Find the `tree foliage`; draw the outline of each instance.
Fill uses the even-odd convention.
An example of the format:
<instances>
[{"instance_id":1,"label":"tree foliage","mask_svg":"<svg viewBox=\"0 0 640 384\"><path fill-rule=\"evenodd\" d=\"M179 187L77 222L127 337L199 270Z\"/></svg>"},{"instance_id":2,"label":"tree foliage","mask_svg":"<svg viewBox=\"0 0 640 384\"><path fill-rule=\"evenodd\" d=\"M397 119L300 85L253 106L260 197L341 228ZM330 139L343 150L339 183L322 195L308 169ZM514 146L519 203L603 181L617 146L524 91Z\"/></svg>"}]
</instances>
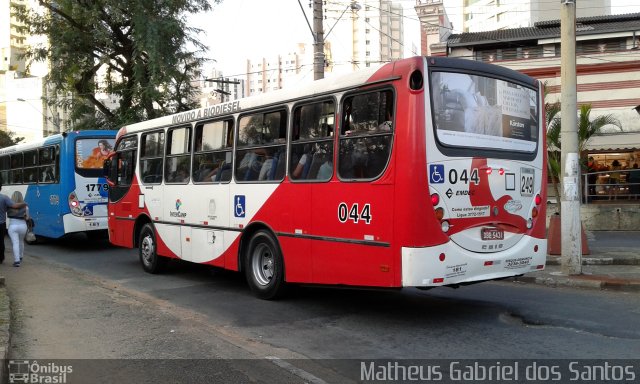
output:
<instances>
[{"instance_id":1,"label":"tree foliage","mask_svg":"<svg viewBox=\"0 0 640 384\"><path fill-rule=\"evenodd\" d=\"M548 168L551 176L554 190L558 202L557 207L558 213L560 209L559 189L557 185L561 171L561 148L562 144L561 139L562 122L560 117L561 107L560 102L552 103L545 103L545 110L547 130ZM622 127L620 122L614 115L609 114L598 116L592 119L591 116L592 106L589 104L584 104L580 106L578 114L578 151L581 155L585 152L587 144L592 136L600 133L607 127L615 127L621 131Z\"/></svg>"},{"instance_id":2,"label":"tree foliage","mask_svg":"<svg viewBox=\"0 0 640 384\"><path fill-rule=\"evenodd\" d=\"M135 0L61 0L55 1L37 0L46 11L30 10L23 6L13 7L14 15L24 23L28 33L32 35L46 35L49 44L33 46L26 53L27 58L41 61L48 60L50 64L49 85L57 94L74 95L70 107L70 115L76 129L91 128L116 128L122 125L191 109L197 106L195 99L196 85L193 81L201 76L201 67L206 60L203 56L207 49L197 38L200 30L189 25L188 14L211 10L209 0L175 0L157 1ZM110 109L100 94L109 99L117 99L117 107Z\"/></svg>"},{"instance_id":3,"label":"tree foliage","mask_svg":"<svg viewBox=\"0 0 640 384\"><path fill-rule=\"evenodd\" d=\"M11 146L18 144L24 140L24 137L16 137L14 132L10 131L6 131L0 130L0 148L3 148Z\"/></svg>"}]
</instances>

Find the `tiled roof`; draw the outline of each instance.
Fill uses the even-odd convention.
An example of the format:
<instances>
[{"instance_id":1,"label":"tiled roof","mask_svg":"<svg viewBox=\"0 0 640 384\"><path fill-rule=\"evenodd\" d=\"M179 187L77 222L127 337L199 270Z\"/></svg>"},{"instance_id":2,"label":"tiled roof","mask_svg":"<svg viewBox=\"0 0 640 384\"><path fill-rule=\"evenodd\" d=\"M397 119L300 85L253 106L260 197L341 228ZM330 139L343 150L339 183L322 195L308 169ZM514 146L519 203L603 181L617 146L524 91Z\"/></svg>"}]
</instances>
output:
<instances>
[{"instance_id":1,"label":"tiled roof","mask_svg":"<svg viewBox=\"0 0 640 384\"><path fill-rule=\"evenodd\" d=\"M560 37L560 20L551 20L536 23L531 27L496 30L483 32L479 32L455 34L450 35L447 41L448 46L453 47L470 45L493 44L500 42L508 42L549 38ZM632 31L640 29L640 13L632 13L632 14L601 16L578 18L576 22L576 35L583 35Z\"/></svg>"}]
</instances>

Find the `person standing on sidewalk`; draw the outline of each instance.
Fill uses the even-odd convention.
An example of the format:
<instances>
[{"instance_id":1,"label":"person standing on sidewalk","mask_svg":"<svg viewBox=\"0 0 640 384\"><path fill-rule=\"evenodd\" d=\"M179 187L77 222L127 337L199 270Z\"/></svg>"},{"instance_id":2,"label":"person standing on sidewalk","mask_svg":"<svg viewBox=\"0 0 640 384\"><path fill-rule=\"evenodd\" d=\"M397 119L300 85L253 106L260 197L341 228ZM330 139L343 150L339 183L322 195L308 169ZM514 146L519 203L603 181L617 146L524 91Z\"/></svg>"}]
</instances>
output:
<instances>
[{"instance_id":1,"label":"person standing on sidewalk","mask_svg":"<svg viewBox=\"0 0 640 384\"><path fill-rule=\"evenodd\" d=\"M4 261L4 257L5 249L4 239L7 234L6 222L7 210L10 208L19 209L27 206L26 202L16 203L4 194L0 193L0 258L0 265ZM2 185L0 182L0 192L2 189Z\"/></svg>"},{"instance_id":2,"label":"person standing on sidewalk","mask_svg":"<svg viewBox=\"0 0 640 384\"><path fill-rule=\"evenodd\" d=\"M28 206L26 205L21 208L9 208L6 215L11 219L8 230L9 236L11 239L13 248L14 260L13 267L19 267L23 258L24 246L24 241L27 230L27 221L29 218ZM12 195L11 199L17 204L24 203L24 199L22 193L16 190Z\"/></svg>"}]
</instances>

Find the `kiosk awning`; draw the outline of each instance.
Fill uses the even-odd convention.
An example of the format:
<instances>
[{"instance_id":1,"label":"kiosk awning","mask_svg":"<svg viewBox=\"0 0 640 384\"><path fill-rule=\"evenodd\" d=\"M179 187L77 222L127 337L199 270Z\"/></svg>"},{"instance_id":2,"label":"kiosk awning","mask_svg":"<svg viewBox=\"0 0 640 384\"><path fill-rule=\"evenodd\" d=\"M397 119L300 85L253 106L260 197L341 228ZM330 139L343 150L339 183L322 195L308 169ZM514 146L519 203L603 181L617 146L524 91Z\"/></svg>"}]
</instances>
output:
<instances>
[{"instance_id":1,"label":"kiosk awning","mask_svg":"<svg viewBox=\"0 0 640 384\"><path fill-rule=\"evenodd\" d=\"M640 149L640 132L629 132L625 133L592 136L586 144L584 149L591 151L612 151L633 150Z\"/></svg>"}]
</instances>

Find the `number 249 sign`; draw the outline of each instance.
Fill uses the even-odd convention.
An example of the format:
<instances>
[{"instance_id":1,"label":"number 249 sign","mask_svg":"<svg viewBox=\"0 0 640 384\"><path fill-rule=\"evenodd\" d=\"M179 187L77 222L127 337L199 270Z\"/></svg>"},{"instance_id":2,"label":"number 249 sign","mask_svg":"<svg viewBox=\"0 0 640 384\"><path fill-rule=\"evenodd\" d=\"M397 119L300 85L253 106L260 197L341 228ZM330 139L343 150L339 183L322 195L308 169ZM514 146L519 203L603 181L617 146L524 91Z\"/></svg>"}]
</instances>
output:
<instances>
[{"instance_id":1,"label":"number 249 sign","mask_svg":"<svg viewBox=\"0 0 640 384\"><path fill-rule=\"evenodd\" d=\"M338 218L341 223L345 223L350 220L356 224L360 221L364 221L366 224L370 224L372 219L371 210L370 204L363 204L361 211L358 203L353 203L350 208L346 203L340 203L338 207Z\"/></svg>"}]
</instances>

